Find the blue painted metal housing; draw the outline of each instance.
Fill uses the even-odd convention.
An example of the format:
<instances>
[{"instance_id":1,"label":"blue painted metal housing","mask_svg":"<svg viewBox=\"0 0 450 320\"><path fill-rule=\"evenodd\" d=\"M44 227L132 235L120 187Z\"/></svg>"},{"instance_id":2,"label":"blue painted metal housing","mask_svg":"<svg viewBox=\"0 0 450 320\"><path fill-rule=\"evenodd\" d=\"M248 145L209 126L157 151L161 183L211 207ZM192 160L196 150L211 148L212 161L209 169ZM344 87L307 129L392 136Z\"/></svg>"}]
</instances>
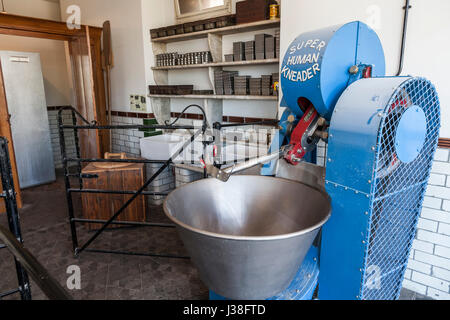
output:
<instances>
[{"instance_id":1,"label":"blue painted metal housing","mask_svg":"<svg viewBox=\"0 0 450 320\"><path fill-rule=\"evenodd\" d=\"M364 299L371 300L398 299L418 220L438 141L440 122L440 105L436 90L430 82L421 78L398 78L376 78L359 80L346 89L333 111L328 149L326 188L332 200L332 217L323 228L319 284L319 299L339 299L343 300ZM398 134L402 135L404 125L401 120L404 115L408 121L416 121L418 117L409 116L409 111L419 107L426 117L426 137L420 152L409 162L402 162L397 155L395 141Z\"/></svg>"},{"instance_id":2,"label":"blue painted metal housing","mask_svg":"<svg viewBox=\"0 0 450 320\"><path fill-rule=\"evenodd\" d=\"M364 23L356 21L340 26L336 26L302 34L289 46L281 68L281 85L283 93L283 100L286 106L298 117L302 116L303 112L298 105L298 98L305 98L309 100L320 114L330 121L335 104L344 90L355 78L348 72L352 66L364 64L373 66L373 77L385 76L385 59L383 49L377 34Z\"/></svg>"}]
</instances>

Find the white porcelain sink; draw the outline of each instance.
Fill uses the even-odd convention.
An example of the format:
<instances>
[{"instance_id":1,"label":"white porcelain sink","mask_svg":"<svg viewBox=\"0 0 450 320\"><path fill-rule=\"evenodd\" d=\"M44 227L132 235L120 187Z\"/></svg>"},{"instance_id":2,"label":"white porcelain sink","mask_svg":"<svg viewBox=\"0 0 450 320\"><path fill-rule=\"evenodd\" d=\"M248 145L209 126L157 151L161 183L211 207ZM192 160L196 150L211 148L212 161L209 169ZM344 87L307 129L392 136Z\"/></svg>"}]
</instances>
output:
<instances>
[{"instance_id":1,"label":"white porcelain sink","mask_svg":"<svg viewBox=\"0 0 450 320\"><path fill-rule=\"evenodd\" d=\"M168 160L176 152L192 137L188 135L172 134L167 134L140 139L141 156L146 159L151 160ZM203 146L201 141L201 137L198 137L194 144L189 145L182 154L175 159L173 159L173 162L187 162L192 159L197 163L201 157L203 150Z\"/></svg>"},{"instance_id":2,"label":"white porcelain sink","mask_svg":"<svg viewBox=\"0 0 450 320\"><path fill-rule=\"evenodd\" d=\"M191 137L187 135L168 134L145 138L140 140L141 156L146 159L153 160L167 160ZM267 146L246 145L241 142L232 143L227 143L222 150L222 161L231 164L235 162L241 162L248 158L253 158L267 154ZM192 160L198 163L203 152L203 145L199 136L194 143L192 149L192 144L178 157L172 162L183 162L188 163ZM208 161L212 155L212 146L208 146L206 151L207 157Z\"/></svg>"},{"instance_id":3,"label":"white porcelain sink","mask_svg":"<svg viewBox=\"0 0 450 320\"><path fill-rule=\"evenodd\" d=\"M151 160L168 160L176 150L178 145L182 144L183 139L181 136L169 134L164 135L160 135L141 139L140 142L141 156L146 159Z\"/></svg>"}]
</instances>

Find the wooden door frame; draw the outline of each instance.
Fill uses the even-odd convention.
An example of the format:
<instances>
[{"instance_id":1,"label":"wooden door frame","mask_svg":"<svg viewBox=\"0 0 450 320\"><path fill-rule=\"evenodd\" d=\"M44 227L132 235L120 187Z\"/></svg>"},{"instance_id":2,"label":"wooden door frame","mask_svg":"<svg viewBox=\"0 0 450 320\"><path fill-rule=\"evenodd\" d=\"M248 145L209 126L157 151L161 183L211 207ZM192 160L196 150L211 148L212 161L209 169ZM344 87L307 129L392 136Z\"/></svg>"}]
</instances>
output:
<instances>
[{"instance_id":1,"label":"wooden door frame","mask_svg":"<svg viewBox=\"0 0 450 320\"><path fill-rule=\"evenodd\" d=\"M92 95L92 99L94 120L103 125L107 125L106 114L106 96L104 84L104 77L101 61L102 57L101 44L102 28L98 27L83 25L79 28L69 29L66 23L62 22L43 19L0 13L0 34L18 36L64 41L69 44L72 41L86 41L87 45L91 69L92 70L90 80L91 84L90 91ZM9 113L3 86L3 81L0 81L2 85L0 89L0 133L8 139L14 178L18 195L18 203L20 207L22 202L18 185L18 175L9 120ZM96 141L96 154L90 155L93 157L100 157L110 149L109 142L109 133L97 132ZM75 95L80 94L74 87ZM66 57L68 63L70 57Z\"/></svg>"}]
</instances>

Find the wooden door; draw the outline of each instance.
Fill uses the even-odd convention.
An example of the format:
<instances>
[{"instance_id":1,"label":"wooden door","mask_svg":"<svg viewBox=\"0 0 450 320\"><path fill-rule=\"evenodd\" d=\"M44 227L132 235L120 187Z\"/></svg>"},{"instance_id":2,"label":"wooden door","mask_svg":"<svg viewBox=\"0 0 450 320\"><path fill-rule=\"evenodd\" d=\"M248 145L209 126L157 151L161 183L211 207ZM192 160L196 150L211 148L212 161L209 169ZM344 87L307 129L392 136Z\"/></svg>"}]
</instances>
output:
<instances>
[{"instance_id":1,"label":"wooden door","mask_svg":"<svg viewBox=\"0 0 450 320\"><path fill-rule=\"evenodd\" d=\"M17 203L19 208L23 207L22 206L22 201L20 189L19 184L19 180L14 150L13 143L12 134L10 124L10 118L4 85L2 66L0 61L0 135L6 138L9 142L8 147L13 175L14 183L15 190L17 194ZM0 202L0 213L6 212L5 205L3 199ZM4 191L3 190L0 182L0 192Z\"/></svg>"},{"instance_id":2,"label":"wooden door","mask_svg":"<svg viewBox=\"0 0 450 320\"><path fill-rule=\"evenodd\" d=\"M95 110L95 97L92 68L92 63L90 59L90 48L86 37L78 37L68 41L70 60L70 67L72 71L72 80L75 98L75 108L79 111L82 116L90 122L97 121L97 116ZM100 156L99 141L97 132L93 130L80 130L79 132L81 149L81 156L84 158L96 158Z\"/></svg>"},{"instance_id":3,"label":"wooden door","mask_svg":"<svg viewBox=\"0 0 450 320\"><path fill-rule=\"evenodd\" d=\"M103 71L102 66L101 40L102 28L86 26L82 26L78 29L68 29L66 23L29 17L0 13L0 34L66 41L68 56L68 68L73 80L74 96L74 106L89 121L95 120L100 125L106 125L106 102ZM109 131L100 132L83 130L80 134L80 145L83 157L94 158L100 157L106 152L110 151ZM0 79L0 134L9 140L9 148L19 207L23 204L21 199L11 131L9 121L9 114L7 106L6 97L3 87L3 79ZM3 205L0 200L0 211Z\"/></svg>"}]
</instances>

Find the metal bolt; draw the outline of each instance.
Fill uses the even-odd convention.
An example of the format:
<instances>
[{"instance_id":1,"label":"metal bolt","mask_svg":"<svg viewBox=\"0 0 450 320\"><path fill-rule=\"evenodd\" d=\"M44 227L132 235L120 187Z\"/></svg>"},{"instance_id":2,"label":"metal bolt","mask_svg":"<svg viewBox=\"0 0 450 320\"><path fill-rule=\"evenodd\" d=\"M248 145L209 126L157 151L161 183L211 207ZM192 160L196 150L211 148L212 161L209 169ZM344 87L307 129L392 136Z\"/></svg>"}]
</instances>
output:
<instances>
[{"instance_id":1,"label":"metal bolt","mask_svg":"<svg viewBox=\"0 0 450 320\"><path fill-rule=\"evenodd\" d=\"M330 158L328 158L328 162L332 162L332 159Z\"/></svg>"},{"instance_id":2,"label":"metal bolt","mask_svg":"<svg viewBox=\"0 0 450 320\"><path fill-rule=\"evenodd\" d=\"M365 211L365 215L368 215L370 213L366 212Z\"/></svg>"},{"instance_id":3,"label":"metal bolt","mask_svg":"<svg viewBox=\"0 0 450 320\"><path fill-rule=\"evenodd\" d=\"M373 182L370 180L368 180L368 183L371 184Z\"/></svg>"},{"instance_id":4,"label":"metal bolt","mask_svg":"<svg viewBox=\"0 0 450 320\"><path fill-rule=\"evenodd\" d=\"M359 71L359 67L356 65L355 65L351 67L350 66L349 73L354 75L358 73Z\"/></svg>"},{"instance_id":5,"label":"metal bolt","mask_svg":"<svg viewBox=\"0 0 450 320\"><path fill-rule=\"evenodd\" d=\"M374 151L376 150L376 147L372 147L371 150Z\"/></svg>"}]
</instances>

